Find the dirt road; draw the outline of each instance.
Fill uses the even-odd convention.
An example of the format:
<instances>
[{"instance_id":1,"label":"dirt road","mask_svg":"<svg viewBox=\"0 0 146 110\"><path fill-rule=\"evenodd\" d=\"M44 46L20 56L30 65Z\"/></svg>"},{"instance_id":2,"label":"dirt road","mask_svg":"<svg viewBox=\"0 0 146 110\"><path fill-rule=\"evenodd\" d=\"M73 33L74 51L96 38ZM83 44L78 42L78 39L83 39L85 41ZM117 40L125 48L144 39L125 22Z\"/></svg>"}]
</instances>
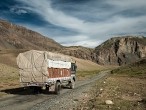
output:
<instances>
[{"instance_id":1,"label":"dirt road","mask_svg":"<svg viewBox=\"0 0 146 110\"><path fill-rule=\"evenodd\" d=\"M44 92L40 94L35 94L37 95L32 94L31 91L21 89L15 90L6 90L5 92L12 94L8 97L7 97L0 99L0 110L70 110L74 109L78 106L80 101L84 100L84 98L88 98L87 92L90 90L95 81L100 79L108 75L109 72L107 71L103 71L101 72L95 76L87 80L79 81L76 82L76 86L75 89L71 90L72 89L62 89L61 93L60 95L56 95L49 93Z\"/></svg>"}]
</instances>

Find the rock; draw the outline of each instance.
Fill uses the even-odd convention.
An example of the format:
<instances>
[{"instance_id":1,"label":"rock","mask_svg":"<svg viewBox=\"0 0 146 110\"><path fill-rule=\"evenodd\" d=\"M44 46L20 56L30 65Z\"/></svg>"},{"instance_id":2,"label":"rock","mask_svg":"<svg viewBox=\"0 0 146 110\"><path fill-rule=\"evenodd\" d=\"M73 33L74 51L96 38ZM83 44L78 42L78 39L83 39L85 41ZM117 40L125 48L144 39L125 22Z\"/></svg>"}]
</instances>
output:
<instances>
[{"instance_id":1,"label":"rock","mask_svg":"<svg viewBox=\"0 0 146 110\"><path fill-rule=\"evenodd\" d=\"M99 97L103 97L103 95L101 94L99 94Z\"/></svg>"},{"instance_id":2,"label":"rock","mask_svg":"<svg viewBox=\"0 0 146 110\"><path fill-rule=\"evenodd\" d=\"M146 57L146 38L144 37L139 37L135 36L135 37L130 36L126 36L124 37L118 37L112 38L103 43L97 47L95 48L96 58L96 62L103 65L121 65L119 66L132 63L142 58Z\"/></svg>"},{"instance_id":3,"label":"rock","mask_svg":"<svg viewBox=\"0 0 146 110\"><path fill-rule=\"evenodd\" d=\"M107 100L104 102L108 105L113 105L114 104L111 100Z\"/></svg>"},{"instance_id":4,"label":"rock","mask_svg":"<svg viewBox=\"0 0 146 110\"><path fill-rule=\"evenodd\" d=\"M119 110L122 108L118 107Z\"/></svg>"}]
</instances>

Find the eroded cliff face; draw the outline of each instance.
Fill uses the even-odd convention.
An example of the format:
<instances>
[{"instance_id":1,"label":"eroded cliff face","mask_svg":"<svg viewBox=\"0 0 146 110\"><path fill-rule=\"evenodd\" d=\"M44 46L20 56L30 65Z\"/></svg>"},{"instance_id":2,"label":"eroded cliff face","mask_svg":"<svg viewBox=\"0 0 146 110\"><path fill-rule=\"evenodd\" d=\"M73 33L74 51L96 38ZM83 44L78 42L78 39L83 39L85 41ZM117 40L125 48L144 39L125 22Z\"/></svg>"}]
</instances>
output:
<instances>
[{"instance_id":1,"label":"eroded cliff face","mask_svg":"<svg viewBox=\"0 0 146 110\"><path fill-rule=\"evenodd\" d=\"M97 59L95 59L97 63L104 65L122 65L129 64L138 60L144 57L146 57L146 38L144 37L132 37L126 36L128 37L122 37L112 38L109 40L105 42L99 46L95 48L96 58Z\"/></svg>"}]
</instances>

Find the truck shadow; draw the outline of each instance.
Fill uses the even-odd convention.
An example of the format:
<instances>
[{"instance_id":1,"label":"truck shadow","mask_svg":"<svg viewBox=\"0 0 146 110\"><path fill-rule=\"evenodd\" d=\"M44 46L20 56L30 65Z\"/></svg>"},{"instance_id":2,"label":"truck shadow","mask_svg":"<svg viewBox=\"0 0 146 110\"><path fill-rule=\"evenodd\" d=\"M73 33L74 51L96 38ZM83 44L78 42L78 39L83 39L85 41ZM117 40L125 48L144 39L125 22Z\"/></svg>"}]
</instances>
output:
<instances>
[{"instance_id":1,"label":"truck shadow","mask_svg":"<svg viewBox=\"0 0 146 110\"><path fill-rule=\"evenodd\" d=\"M54 91L48 91L43 89L39 90L37 90L32 88L26 87L28 88L20 87L19 88L15 88L11 89L0 90L0 92L3 92L8 94L21 95L30 95L43 94L49 94L47 95L55 94Z\"/></svg>"}]
</instances>

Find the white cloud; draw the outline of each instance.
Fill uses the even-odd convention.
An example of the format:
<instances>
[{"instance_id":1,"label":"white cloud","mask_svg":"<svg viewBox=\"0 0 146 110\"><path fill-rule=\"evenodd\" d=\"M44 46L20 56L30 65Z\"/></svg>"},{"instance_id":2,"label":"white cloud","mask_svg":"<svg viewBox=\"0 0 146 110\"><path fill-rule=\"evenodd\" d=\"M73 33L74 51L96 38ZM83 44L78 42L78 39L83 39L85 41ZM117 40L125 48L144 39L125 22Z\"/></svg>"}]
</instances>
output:
<instances>
[{"instance_id":1,"label":"white cloud","mask_svg":"<svg viewBox=\"0 0 146 110\"><path fill-rule=\"evenodd\" d=\"M109 10L109 11L104 9L96 12L97 13L90 14L90 15L98 17L99 16L106 17L106 19L102 21L90 22L85 22L85 20L84 19L80 19L71 15L68 13L64 13L63 11L55 9L52 7L51 2L50 0L42 0L44 1L38 0L24 0L20 1L28 5L26 8L40 15L47 22L57 26L69 29L75 31L80 34L75 36L71 36L65 37L63 35L57 36L51 36L57 39L54 39L64 45L79 45L93 47L99 45L105 39L111 35L117 35L123 33L127 33L134 34L137 32L144 31L145 33L146 27L142 25L146 24L145 18L146 20L146 15L139 16L133 17L127 17L120 15L120 12L127 9L138 9L145 6L146 4L145 0L133 0L135 1L127 0L109 0L103 1L107 4L114 6L113 10ZM45 27L36 27L32 29L37 30L38 30L44 33L48 33L49 34L48 32L43 32L43 30L46 30ZM19 10L21 11L17 11L17 13L25 13L25 10ZM81 16L83 14L79 13L77 13ZM113 14L118 13L115 15ZM61 43L64 42L66 43Z\"/></svg>"},{"instance_id":2,"label":"white cloud","mask_svg":"<svg viewBox=\"0 0 146 110\"><path fill-rule=\"evenodd\" d=\"M133 33L140 30L146 29L146 27L138 27L139 23L144 24L146 24L146 20L145 22L146 16L137 17L133 18L127 18L119 16L117 16L113 17L114 18L108 20L107 22L103 23L99 23L100 27L99 25L98 30L101 30L97 33L103 35L105 33L121 33L123 32L128 33L126 32L130 33Z\"/></svg>"},{"instance_id":3,"label":"white cloud","mask_svg":"<svg viewBox=\"0 0 146 110\"><path fill-rule=\"evenodd\" d=\"M98 27L93 23L91 23L85 22L85 21L74 17L66 14L61 11L53 9L52 5L51 7L51 2L47 0L39 1L41 0L34 0L36 1L30 0L24 0L22 1L31 7L30 9L35 12L42 16L44 19L50 23L54 24L54 25L66 28L72 29L81 33L87 33L87 34L92 32L93 28L94 28Z\"/></svg>"},{"instance_id":4,"label":"white cloud","mask_svg":"<svg viewBox=\"0 0 146 110\"><path fill-rule=\"evenodd\" d=\"M80 40L76 42L71 42L69 43L65 42L67 43L62 43L62 45L67 46L81 46L93 48L97 46L98 45L99 45L104 41L101 40L96 39L92 40L82 40L84 41Z\"/></svg>"},{"instance_id":5,"label":"white cloud","mask_svg":"<svg viewBox=\"0 0 146 110\"><path fill-rule=\"evenodd\" d=\"M107 0L105 1L109 4L111 4L119 8L128 9L138 8L145 7L146 5L146 1L144 0L131 0L133 1L129 0L111 0L113 1L109 0Z\"/></svg>"},{"instance_id":6,"label":"white cloud","mask_svg":"<svg viewBox=\"0 0 146 110\"><path fill-rule=\"evenodd\" d=\"M10 12L15 13L19 15L29 13L25 10L20 8L14 7L10 9Z\"/></svg>"}]
</instances>

